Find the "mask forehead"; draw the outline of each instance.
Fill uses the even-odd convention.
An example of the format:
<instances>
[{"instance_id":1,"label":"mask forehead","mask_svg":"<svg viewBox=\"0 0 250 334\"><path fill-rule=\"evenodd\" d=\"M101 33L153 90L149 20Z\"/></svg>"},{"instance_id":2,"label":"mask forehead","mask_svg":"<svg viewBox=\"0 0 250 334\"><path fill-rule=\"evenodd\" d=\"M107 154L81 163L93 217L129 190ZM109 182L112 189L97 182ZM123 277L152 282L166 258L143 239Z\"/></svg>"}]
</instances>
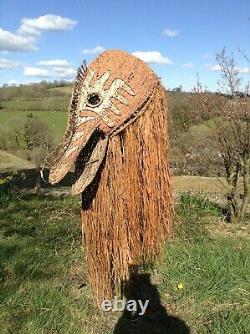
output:
<instances>
[{"instance_id":1,"label":"mask forehead","mask_svg":"<svg viewBox=\"0 0 250 334\"><path fill-rule=\"evenodd\" d=\"M88 67L85 79L82 86L78 103L78 115L83 122L92 119L98 119L98 127L106 133L109 134L115 131L130 119L137 110L141 108L151 95L159 82L158 78L146 64L137 58L123 51L117 50L110 50L103 53L92 62Z\"/></svg>"}]
</instances>

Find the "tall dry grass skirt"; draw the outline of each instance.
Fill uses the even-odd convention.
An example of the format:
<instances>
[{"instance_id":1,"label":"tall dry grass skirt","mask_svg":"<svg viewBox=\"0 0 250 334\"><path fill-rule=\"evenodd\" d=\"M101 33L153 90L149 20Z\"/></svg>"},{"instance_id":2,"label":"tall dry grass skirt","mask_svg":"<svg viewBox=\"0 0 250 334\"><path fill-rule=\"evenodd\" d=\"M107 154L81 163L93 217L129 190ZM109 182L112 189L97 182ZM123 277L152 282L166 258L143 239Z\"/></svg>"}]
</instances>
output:
<instances>
[{"instance_id":1,"label":"tall dry grass skirt","mask_svg":"<svg viewBox=\"0 0 250 334\"><path fill-rule=\"evenodd\" d=\"M88 268L89 279L94 297L98 305L105 299L111 299L116 292L116 287L129 277L130 266L151 262L161 254L164 241L171 231L172 203L172 195L169 168L169 150L167 124L167 116L165 92L159 84L153 95L143 108L142 113L135 121L110 139L106 158L99 172L91 186L83 192L82 226L84 246ZM89 201L90 191L93 198Z\"/></svg>"}]
</instances>

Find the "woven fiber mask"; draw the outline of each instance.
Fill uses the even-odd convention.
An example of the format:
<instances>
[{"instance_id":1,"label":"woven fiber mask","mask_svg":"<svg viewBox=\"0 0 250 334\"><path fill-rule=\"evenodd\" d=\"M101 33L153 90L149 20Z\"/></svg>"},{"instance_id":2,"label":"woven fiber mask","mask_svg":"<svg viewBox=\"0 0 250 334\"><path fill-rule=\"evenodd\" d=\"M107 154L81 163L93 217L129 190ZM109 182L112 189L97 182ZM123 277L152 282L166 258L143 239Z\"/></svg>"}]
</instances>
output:
<instances>
[{"instance_id":1,"label":"woven fiber mask","mask_svg":"<svg viewBox=\"0 0 250 334\"><path fill-rule=\"evenodd\" d=\"M58 148L57 157L54 161L50 172L49 181L53 184L57 183L70 171L80 154L95 131L100 133L99 139L88 158L84 162L85 166L81 174L72 187L72 194L82 193L93 180L102 162L105 155L108 143L109 137L119 132L138 117L142 111L144 105L146 104L159 82L155 74L139 59L125 52L117 50L111 50L103 53L98 57L86 68L82 66L79 67L69 109L68 127L65 134L63 143Z\"/></svg>"},{"instance_id":2,"label":"woven fiber mask","mask_svg":"<svg viewBox=\"0 0 250 334\"><path fill-rule=\"evenodd\" d=\"M81 66L78 71L69 108L69 116L68 125L63 142L59 147L50 172L49 181L57 184L75 165L75 174L76 180L72 187L73 194L82 193L82 226L84 250L87 265L88 279L96 304L100 306L104 299L110 299L117 294L118 287L129 278L131 269L146 263L151 263L161 252L164 241L171 231L172 199L168 158L167 108L165 91L156 75L143 61L123 51L111 50L103 53L86 68Z\"/></svg>"}]
</instances>

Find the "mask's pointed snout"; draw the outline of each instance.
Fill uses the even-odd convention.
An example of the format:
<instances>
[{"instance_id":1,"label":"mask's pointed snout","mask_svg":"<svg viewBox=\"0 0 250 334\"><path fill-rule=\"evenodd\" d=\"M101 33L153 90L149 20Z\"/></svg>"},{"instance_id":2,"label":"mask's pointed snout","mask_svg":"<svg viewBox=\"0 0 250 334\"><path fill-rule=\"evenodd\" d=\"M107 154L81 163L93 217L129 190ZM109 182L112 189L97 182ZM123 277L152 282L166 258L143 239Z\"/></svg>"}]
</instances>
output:
<instances>
[{"instance_id":1,"label":"mask's pointed snout","mask_svg":"<svg viewBox=\"0 0 250 334\"><path fill-rule=\"evenodd\" d=\"M50 170L49 177L49 181L51 184L55 184L62 180L64 176L68 173L73 166L77 158L81 151L85 146L93 133L96 127L96 123L92 122L85 126L76 130L72 136L72 137L68 144L65 143L65 149L61 150L61 154L55 159ZM62 149L64 145L62 144Z\"/></svg>"},{"instance_id":2,"label":"mask's pointed snout","mask_svg":"<svg viewBox=\"0 0 250 334\"><path fill-rule=\"evenodd\" d=\"M108 142L108 137L104 137L106 138L99 138L99 140L92 151L90 156L88 160L84 166L84 168L78 179L72 186L72 194L74 195L78 194L82 192L91 184L95 177L103 161L106 154Z\"/></svg>"}]
</instances>

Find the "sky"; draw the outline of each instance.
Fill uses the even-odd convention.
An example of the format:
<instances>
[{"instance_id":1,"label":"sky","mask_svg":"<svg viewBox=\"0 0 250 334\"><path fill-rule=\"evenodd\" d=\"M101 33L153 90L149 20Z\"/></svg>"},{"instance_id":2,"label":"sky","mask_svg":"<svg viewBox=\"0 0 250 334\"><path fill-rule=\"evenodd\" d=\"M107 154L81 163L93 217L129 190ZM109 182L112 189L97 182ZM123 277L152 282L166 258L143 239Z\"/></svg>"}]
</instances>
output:
<instances>
[{"instance_id":1,"label":"sky","mask_svg":"<svg viewBox=\"0 0 250 334\"><path fill-rule=\"evenodd\" d=\"M198 73L200 80L208 89L213 91L217 89L217 80L220 74L220 69L216 64L215 55L225 47L229 56L233 55L237 63L238 68L245 81L250 80L250 63L244 58L244 54L250 58L250 0L211 0L207 1L197 0L85 0L0 0L0 85L36 82L43 80L74 80L76 69L84 59L89 63L101 52L106 49L123 49L146 61L159 76L166 87L173 88L182 85L184 90L191 90L195 85Z\"/></svg>"}]
</instances>

